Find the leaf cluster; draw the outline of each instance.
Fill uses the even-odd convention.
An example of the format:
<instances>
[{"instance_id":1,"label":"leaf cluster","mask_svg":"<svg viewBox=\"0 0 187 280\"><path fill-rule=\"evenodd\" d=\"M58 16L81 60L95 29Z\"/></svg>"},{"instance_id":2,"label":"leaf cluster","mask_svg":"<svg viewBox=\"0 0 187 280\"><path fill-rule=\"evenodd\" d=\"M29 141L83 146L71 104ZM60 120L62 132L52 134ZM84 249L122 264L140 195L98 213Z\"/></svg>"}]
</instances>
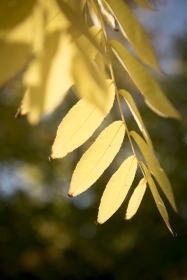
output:
<instances>
[{"instance_id":1,"label":"leaf cluster","mask_svg":"<svg viewBox=\"0 0 187 280\"><path fill-rule=\"evenodd\" d=\"M138 209L148 184L158 209L164 221L171 232L167 211L157 189L154 178L157 182L176 212L177 210L170 183L154 154L153 144L137 107L131 94L124 89L118 89L112 63L112 52L122 65L144 98L147 105L160 116L180 119L180 115L164 94L157 82L147 69L144 64L157 70L161 70L153 49L143 28L124 1L120 0L67 0L29 0L25 1L16 1L16 6L9 5L7 1L3 1L2 11L3 19L0 28L0 58L2 62L0 69L0 85L4 84L27 63L23 76L23 83L26 87L26 91L16 116L27 114L28 121L32 124L38 123L42 115L50 113L57 108L72 87L80 99L70 110L59 125L52 149L50 159L61 158L79 147L88 140L112 109L115 98L118 104L121 119L113 122L101 132L97 139L81 158L76 167L73 174L68 195L71 197L80 194L94 184L111 163L121 148L126 133L132 149L132 155L125 159L117 171L113 174L104 191L99 208L97 223L102 224L114 214L124 201L133 182L138 167L140 168L142 176L129 201L125 218L130 219ZM135 57L117 40L108 41L106 24L109 24L114 31L120 29L125 38L129 41L139 59ZM128 128L122 108L122 99L125 100L143 136ZM136 153L134 143L136 143L144 158L144 162L141 162ZM145 0L135 0L138 4L151 9L149 3ZM93 22L90 27L88 18ZM2 65L6 64L5 70Z\"/></svg>"}]
</instances>

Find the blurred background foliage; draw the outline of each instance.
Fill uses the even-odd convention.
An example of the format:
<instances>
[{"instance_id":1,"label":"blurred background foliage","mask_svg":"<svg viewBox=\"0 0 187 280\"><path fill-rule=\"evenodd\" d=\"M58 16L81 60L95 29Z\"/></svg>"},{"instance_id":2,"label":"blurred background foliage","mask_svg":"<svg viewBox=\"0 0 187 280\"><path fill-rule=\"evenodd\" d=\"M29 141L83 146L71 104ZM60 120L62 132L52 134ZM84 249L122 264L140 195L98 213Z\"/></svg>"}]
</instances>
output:
<instances>
[{"instance_id":1,"label":"blurred background foliage","mask_svg":"<svg viewBox=\"0 0 187 280\"><path fill-rule=\"evenodd\" d=\"M21 82L21 74L1 89L0 102L0 110L1 114L0 123L0 231L0 280L13 279L17 280L36 279L46 280L57 279L134 279L146 280L159 279L170 280L187 279L187 197L186 192L187 172L186 168L187 142L187 96L186 92L187 86L187 34L176 35L172 43L172 57L174 62L174 74L158 76L161 86L184 118L181 122L169 119L162 119L148 109L135 88L122 72L120 67L115 65L119 85L124 86L132 93L139 106L143 118L152 138L157 156L163 168L167 173L171 182L180 214L179 216L174 213L165 199L164 200L169 211L170 223L177 237L172 237L159 214L149 190L147 190L137 214L131 221L124 221L124 216L127 203L127 198L120 209L103 225L95 226L100 197L109 178L129 151L128 143L123 144L123 148L110 167L90 190L73 199L66 197L72 172L81 155L89 146L94 139L95 135L83 146L63 159L49 162L48 158L58 125L69 109L78 100L73 91L69 93L62 105L51 115L43 118L39 125L30 126L24 116L16 121L14 117L24 91ZM129 128L133 129L136 125L124 103L124 109ZM156 39L160 32L152 29L150 36ZM113 115L106 118L105 123L117 117ZM166 1L160 1L159 10ZM118 115L118 111L113 109L113 113ZM162 64L162 54L159 58Z\"/></svg>"}]
</instances>

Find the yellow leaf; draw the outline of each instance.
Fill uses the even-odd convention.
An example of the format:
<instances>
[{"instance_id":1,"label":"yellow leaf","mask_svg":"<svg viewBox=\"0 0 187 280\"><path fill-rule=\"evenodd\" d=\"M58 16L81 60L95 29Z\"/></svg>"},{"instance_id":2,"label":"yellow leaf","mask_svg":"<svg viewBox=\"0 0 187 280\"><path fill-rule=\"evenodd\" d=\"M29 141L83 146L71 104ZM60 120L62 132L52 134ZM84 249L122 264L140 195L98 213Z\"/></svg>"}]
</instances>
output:
<instances>
[{"instance_id":1,"label":"yellow leaf","mask_svg":"<svg viewBox=\"0 0 187 280\"><path fill-rule=\"evenodd\" d=\"M57 2L63 14L64 14L71 24L73 29L77 30L78 31L82 34L86 36L92 43L100 53L103 53L99 45L95 39L91 36L88 30L88 29L83 22L80 16L80 13L75 12L74 9L72 9L71 5L69 5L63 1L59 0L57 0Z\"/></svg>"},{"instance_id":2,"label":"yellow leaf","mask_svg":"<svg viewBox=\"0 0 187 280\"><path fill-rule=\"evenodd\" d=\"M160 196L157 189L155 184L150 174L150 173L146 167L143 163L142 161L141 164L141 165L144 171L146 178L146 179L148 183L154 199L158 209L164 221L168 228L171 232L173 235L173 232L171 228L169 223L169 219L168 214L163 201Z\"/></svg>"},{"instance_id":3,"label":"yellow leaf","mask_svg":"<svg viewBox=\"0 0 187 280\"><path fill-rule=\"evenodd\" d=\"M146 161L150 171L151 171L154 176L159 184L165 195L171 204L174 210L177 212L177 209L171 186L166 174L160 166L158 161L155 156L152 150L145 142L136 132L132 131L131 130L130 135L133 137L141 151L142 154Z\"/></svg>"},{"instance_id":4,"label":"yellow leaf","mask_svg":"<svg viewBox=\"0 0 187 280\"><path fill-rule=\"evenodd\" d=\"M94 66L99 73L102 73L100 74L104 77L107 76L105 68L105 64L102 57L98 52L95 57L94 62L93 61Z\"/></svg>"},{"instance_id":5,"label":"yellow leaf","mask_svg":"<svg viewBox=\"0 0 187 280\"><path fill-rule=\"evenodd\" d=\"M32 62L30 66L24 75L24 82L29 88L29 102L28 106L29 110L28 119L31 124L36 124L39 120L42 114L47 113L51 113L62 101L69 87L73 84L73 80L71 75L72 57L72 48L69 37L66 35L61 35L62 32L57 31L53 33L46 36L46 41L44 47L44 51L43 55L36 60Z\"/></svg>"},{"instance_id":6,"label":"yellow leaf","mask_svg":"<svg viewBox=\"0 0 187 280\"><path fill-rule=\"evenodd\" d=\"M61 9L56 1L52 0L47 0L49 1L45 1L46 17L47 17L46 20L47 24L46 25L46 29L48 33L51 33L58 30L63 30L69 28L71 25L70 21L67 18L61 10Z\"/></svg>"},{"instance_id":7,"label":"yellow leaf","mask_svg":"<svg viewBox=\"0 0 187 280\"><path fill-rule=\"evenodd\" d=\"M148 1L146 0L134 0L135 2L146 8L148 8L152 9L152 8Z\"/></svg>"},{"instance_id":8,"label":"yellow leaf","mask_svg":"<svg viewBox=\"0 0 187 280\"><path fill-rule=\"evenodd\" d=\"M74 171L71 182L69 192L69 197L75 196L83 192L89 188L102 174L105 170L111 163L118 152L122 144L125 133L125 127L122 121L116 121L110 125L100 134L96 140L92 145L82 157L78 163Z\"/></svg>"},{"instance_id":9,"label":"yellow leaf","mask_svg":"<svg viewBox=\"0 0 187 280\"><path fill-rule=\"evenodd\" d=\"M126 101L129 108L134 118L137 123L137 124L143 135L148 145L153 149L153 146L149 135L143 121L136 105L133 100L131 96L128 92L124 90L120 90L119 93L123 96Z\"/></svg>"},{"instance_id":10,"label":"yellow leaf","mask_svg":"<svg viewBox=\"0 0 187 280\"><path fill-rule=\"evenodd\" d=\"M89 39L89 38L84 35L82 35L76 40L76 44L78 44L78 45L84 53L89 59L91 61L93 61L94 60L97 53L97 49L95 47ZM101 40L101 31L99 27L94 26L90 28L89 28L88 32L89 32L91 37L99 44Z\"/></svg>"},{"instance_id":11,"label":"yellow leaf","mask_svg":"<svg viewBox=\"0 0 187 280\"><path fill-rule=\"evenodd\" d=\"M154 111L158 114L164 117L171 117L175 118L180 119L180 115L167 98L163 93L160 87L156 81L149 73L145 68L145 67L138 62L122 44L114 40L109 43L117 57L124 67L129 74L133 81L139 89L143 95L148 106Z\"/></svg>"},{"instance_id":12,"label":"yellow leaf","mask_svg":"<svg viewBox=\"0 0 187 280\"><path fill-rule=\"evenodd\" d=\"M123 0L106 0L113 12L120 25L122 30L134 49L137 54L144 63L160 71L160 67L158 63L153 49L143 28L137 19L136 19L127 5Z\"/></svg>"},{"instance_id":13,"label":"yellow leaf","mask_svg":"<svg viewBox=\"0 0 187 280\"><path fill-rule=\"evenodd\" d=\"M137 161L135 157L136 156L130 156L124 161L120 167L113 175L109 181L102 196L101 201L99 208L99 210L97 222L100 224L104 223L107 220L116 212L121 205L125 198L129 190L134 179L137 167Z\"/></svg>"},{"instance_id":14,"label":"yellow leaf","mask_svg":"<svg viewBox=\"0 0 187 280\"><path fill-rule=\"evenodd\" d=\"M32 11L32 9L36 2L36 0L30 0L24 1L26 0L9 1L5 0L1 0L0 19L0 29L9 29L13 28L19 23L25 19Z\"/></svg>"},{"instance_id":15,"label":"yellow leaf","mask_svg":"<svg viewBox=\"0 0 187 280\"><path fill-rule=\"evenodd\" d=\"M99 28L101 28L101 23L99 19L98 10L97 10L95 2L91 0L88 0L87 2L88 8L90 15L91 18L94 25L95 26Z\"/></svg>"},{"instance_id":16,"label":"yellow leaf","mask_svg":"<svg viewBox=\"0 0 187 280\"><path fill-rule=\"evenodd\" d=\"M80 98L84 97L85 98L96 106L102 111L105 105L106 95L106 86L104 82L104 77L102 77L102 73L98 73L96 69L94 68L92 64L86 56L80 53L75 58L73 62L73 67L72 71L75 84L76 92Z\"/></svg>"},{"instance_id":17,"label":"yellow leaf","mask_svg":"<svg viewBox=\"0 0 187 280\"><path fill-rule=\"evenodd\" d=\"M127 220L131 219L136 213L139 207L144 195L146 188L146 181L144 177L143 179L141 179L138 185L135 189L129 201L125 217L126 221Z\"/></svg>"},{"instance_id":18,"label":"yellow leaf","mask_svg":"<svg viewBox=\"0 0 187 280\"><path fill-rule=\"evenodd\" d=\"M108 6L105 2L104 0L100 0L98 1L101 11L101 12L105 20L114 30L118 31L116 24L116 21L111 10L110 10Z\"/></svg>"},{"instance_id":19,"label":"yellow leaf","mask_svg":"<svg viewBox=\"0 0 187 280\"><path fill-rule=\"evenodd\" d=\"M32 47L27 44L23 43L15 43L1 42L0 40L0 86L1 86L10 80L16 74L23 69L23 66L25 66L31 54L31 48Z\"/></svg>"},{"instance_id":20,"label":"yellow leaf","mask_svg":"<svg viewBox=\"0 0 187 280\"><path fill-rule=\"evenodd\" d=\"M115 94L115 90L111 80L107 80L106 84L108 88L107 90L105 102L105 107L103 111L97 108L94 104L89 102L84 98L79 101L69 112L65 117L59 126L57 131L57 135L53 144L52 149L51 158L60 158L66 156L70 152L74 150L83 144L93 133L101 123L106 116L109 112L113 105Z\"/></svg>"}]
</instances>

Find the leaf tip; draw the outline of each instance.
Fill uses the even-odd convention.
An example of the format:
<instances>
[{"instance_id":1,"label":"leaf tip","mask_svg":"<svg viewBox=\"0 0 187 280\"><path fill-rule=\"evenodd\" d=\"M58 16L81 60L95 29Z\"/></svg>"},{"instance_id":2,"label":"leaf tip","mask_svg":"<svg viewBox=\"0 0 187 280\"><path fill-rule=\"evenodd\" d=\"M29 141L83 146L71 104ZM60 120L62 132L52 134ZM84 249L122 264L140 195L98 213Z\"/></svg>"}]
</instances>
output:
<instances>
[{"instance_id":1,"label":"leaf tip","mask_svg":"<svg viewBox=\"0 0 187 280\"><path fill-rule=\"evenodd\" d=\"M21 115L21 111L20 106L17 110L17 113L16 111L15 117L16 119L20 117Z\"/></svg>"},{"instance_id":2,"label":"leaf tip","mask_svg":"<svg viewBox=\"0 0 187 280\"><path fill-rule=\"evenodd\" d=\"M96 221L94 221L95 226L96 225L100 225L100 224L97 219Z\"/></svg>"},{"instance_id":3,"label":"leaf tip","mask_svg":"<svg viewBox=\"0 0 187 280\"><path fill-rule=\"evenodd\" d=\"M50 155L48 158L49 161L52 161L53 159L54 158Z\"/></svg>"},{"instance_id":4,"label":"leaf tip","mask_svg":"<svg viewBox=\"0 0 187 280\"><path fill-rule=\"evenodd\" d=\"M67 196L71 198L73 197L73 194L72 193L68 193L68 195Z\"/></svg>"}]
</instances>

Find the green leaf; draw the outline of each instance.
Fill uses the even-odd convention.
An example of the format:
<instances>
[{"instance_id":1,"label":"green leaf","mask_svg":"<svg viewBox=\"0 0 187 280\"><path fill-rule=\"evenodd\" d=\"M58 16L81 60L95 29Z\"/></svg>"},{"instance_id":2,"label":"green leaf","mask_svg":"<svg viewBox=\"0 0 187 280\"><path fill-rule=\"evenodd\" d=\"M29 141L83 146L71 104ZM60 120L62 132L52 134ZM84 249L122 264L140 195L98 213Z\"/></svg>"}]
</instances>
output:
<instances>
[{"instance_id":1,"label":"green leaf","mask_svg":"<svg viewBox=\"0 0 187 280\"><path fill-rule=\"evenodd\" d=\"M113 12L121 27L123 32L125 33L125 37L129 40L132 46L137 54L144 63L160 71L160 67L158 63L153 49L143 28L139 22L132 13L128 6L127 5L123 0L106 0Z\"/></svg>"},{"instance_id":2,"label":"green leaf","mask_svg":"<svg viewBox=\"0 0 187 280\"><path fill-rule=\"evenodd\" d=\"M16 25L22 21L31 13L34 6L36 2L36 0L17 0L15 1L1 0L0 17L0 29L11 29L15 27Z\"/></svg>"},{"instance_id":3,"label":"green leaf","mask_svg":"<svg viewBox=\"0 0 187 280\"><path fill-rule=\"evenodd\" d=\"M167 211L163 201L160 196L158 192L155 184L150 174L150 173L146 167L143 163L142 161L141 164L141 165L144 171L146 179L148 183L154 199L157 207L164 221L168 228L171 232L173 235L173 232L169 223L169 219Z\"/></svg>"},{"instance_id":4,"label":"green leaf","mask_svg":"<svg viewBox=\"0 0 187 280\"><path fill-rule=\"evenodd\" d=\"M96 140L92 145L81 158L76 167L73 174L68 195L71 197L79 194L88 189L102 174L105 170L111 163L118 152L122 144L125 133L125 127L122 121L116 121L110 125L103 131L101 133Z\"/></svg>"},{"instance_id":5,"label":"green leaf","mask_svg":"<svg viewBox=\"0 0 187 280\"><path fill-rule=\"evenodd\" d=\"M115 54L130 76L145 98L145 101L150 108L158 114L164 117L170 117L180 119L180 115L167 98L163 93L160 87L156 81L149 73L130 53L122 44L114 40L111 40L110 44Z\"/></svg>"},{"instance_id":6,"label":"green leaf","mask_svg":"<svg viewBox=\"0 0 187 280\"><path fill-rule=\"evenodd\" d=\"M133 137L141 151L142 154L146 161L149 168L149 169L156 179L164 193L170 203L175 211L178 212L172 190L171 185L168 178L166 174L160 166L158 161L153 153L153 151L145 142L135 131L131 131L130 134Z\"/></svg>"},{"instance_id":7,"label":"green leaf","mask_svg":"<svg viewBox=\"0 0 187 280\"><path fill-rule=\"evenodd\" d=\"M89 102L84 98L77 102L78 103L74 106L72 108L64 118L58 128L57 133L52 149L51 158L61 158L65 156L70 152L74 150L83 144L87 140L88 140L101 123L106 116L109 112L113 105L115 95L115 91L114 86L111 80L106 80L107 88L107 92L105 102L105 107L102 111L93 104Z\"/></svg>"},{"instance_id":8,"label":"green leaf","mask_svg":"<svg viewBox=\"0 0 187 280\"><path fill-rule=\"evenodd\" d=\"M104 223L107 220L116 212L123 202L131 186L134 179L137 168L137 160L136 160L135 156L130 156L125 160L119 168L113 175L109 181L102 196L101 201L99 208L99 210L97 222L100 224Z\"/></svg>"},{"instance_id":9,"label":"green leaf","mask_svg":"<svg viewBox=\"0 0 187 280\"><path fill-rule=\"evenodd\" d=\"M137 107L133 100L131 96L128 92L124 90L120 90L119 92L124 98L125 99L128 106L134 118L137 123L137 124L143 135L148 145L153 149L153 146L150 137L142 119Z\"/></svg>"},{"instance_id":10,"label":"green leaf","mask_svg":"<svg viewBox=\"0 0 187 280\"><path fill-rule=\"evenodd\" d=\"M129 201L125 217L126 221L127 220L131 219L136 213L140 205L143 198L144 194L146 190L146 181L144 177L143 179L141 179L138 185L135 189Z\"/></svg>"}]
</instances>

